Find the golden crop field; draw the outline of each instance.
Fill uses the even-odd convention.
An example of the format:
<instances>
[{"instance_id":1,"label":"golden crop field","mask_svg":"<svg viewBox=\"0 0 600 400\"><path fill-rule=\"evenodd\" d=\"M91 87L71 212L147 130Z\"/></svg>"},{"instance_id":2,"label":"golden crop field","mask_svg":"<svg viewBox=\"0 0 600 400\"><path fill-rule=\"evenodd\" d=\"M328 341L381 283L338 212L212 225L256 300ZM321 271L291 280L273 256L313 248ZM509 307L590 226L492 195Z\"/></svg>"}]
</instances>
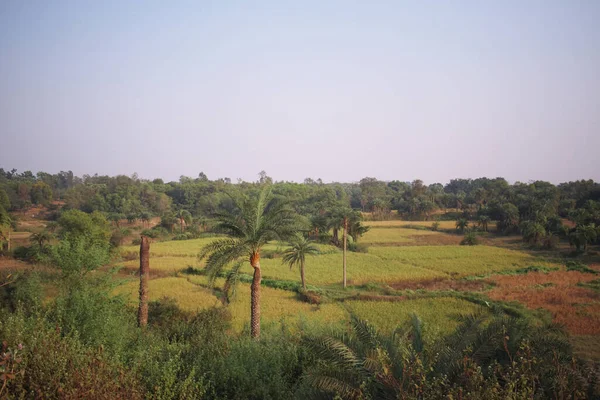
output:
<instances>
[{"instance_id":1,"label":"golden crop field","mask_svg":"<svg viewBox=\"0 0 600 400\"><path fill-rule=\"evenodd\" d=\"M449 237L455 240L461 236L447 233L407 227L407 225L430 226L432 222L387 221L383 222L366 222L372 228L359 242L369 244L368 253L347 252L347 274L349 287L373 282L389 284L406 281L417 281L478 275L517 269L533 265L553 266L544 260L526 253L492 246L469 246L447 245ZM301 301L295 292L276 289L262 285L262 320L265 327L284 326L293 331L303 330L308 326L339 328L346 326L349 321L349 311L369 321L379 328L388 331L409 320L412 313L416 313L424 322L426 338L450 332L457 325L455 316L474 312L480 307L466 301L450 297L403 300L393 302L354 300L314 305ZM196 258L201 249L216 238L204 238L191 240L160 242L152 243L150 249L150 269L160 272L151 277L149 292L151 300L172 296L183 310L192 311L222 305L212 289L220 290L225 279L219 277L212 288L206 276L181 273L190 266L202 270L204 263ZM342 279L342 251L334 246L318 245L322 253L306 258L306 278L309 285L331 289L340 284ZM261 262L263 278L300 282L299 271L282 264L281 255L287 244L275 242L264 246ZM240 282L237 294L229 306L234 330L240 332L246 329L250 319L250 286ZM125 293L134 305L137 300L138 282L134 279L116 289L116 293ZM411 245L415 238L430 237L438 245ZM118 263L130 270L138 267L138 259ZM121 248L122 254L138 254L138 245ZM441 222L441 229L454 227L454 221ZM246 263L241 272L251 275L254 270ZM165 274L174 274L165 278Z\"/></svg>"},{"instance_id":2,"label":"golden crop field","mask_svg":"<svg viewBox=\"0 0 600 400\"><path fill-rule=\"evenodd\" d=\"M369 322L386 333L390 333L400 325L406 324L410 319L412 314L416 314L423 322L425 338L437 337L452 332L458 324L456 316L469 315L481 309L478 305L462 300L449 297L435 298L413 299L394 302L370 301L350 301L345 303L353 313Z\"/></svg>"},{"instance_id":3,"label":"golden crop field","mask_svg":"<svg viewBox=\"0 0 600 400\"><path fill-rule=\"evenodd\" d=\"M416 236L444 235L443 233L425 230L408 229L404 228L373 227L358 241L361 243L365 243L369 245L402 243L410 243L415 241L413 237Z\"/></svg>"},{"instance_id":4,"label":"golden crop field","mask_svg":"<svg viewBox=\"0 0 600 400\"><path fill-rule=\"evenodd\" d=\"M375 247L370 249L370 253L384 260L398 262L413 266L457 276L481 275L490 273L517 269L533 265L554 266L551 263L522 252L490 246L416 246L394 247Z\"/></svg>"}]
</instances>

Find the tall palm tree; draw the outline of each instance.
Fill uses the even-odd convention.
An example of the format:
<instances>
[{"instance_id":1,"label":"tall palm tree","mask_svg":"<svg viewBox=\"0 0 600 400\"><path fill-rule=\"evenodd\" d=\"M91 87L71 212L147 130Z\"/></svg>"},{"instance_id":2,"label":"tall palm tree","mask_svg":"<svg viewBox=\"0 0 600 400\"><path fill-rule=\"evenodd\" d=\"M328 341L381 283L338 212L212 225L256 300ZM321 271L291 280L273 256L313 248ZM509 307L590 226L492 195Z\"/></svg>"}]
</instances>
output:
<instances>
[{"instance_id":1,"label":"tall palm tree","mask_svg":"<svg viewBox=\"0 0 600 400\"><path fill-rule=\"evenodd\" d=\"M343 239L342 237L343 245L342 247L343 251L343 288L347 287L346 261L347 245L347 238L349 229L349 225L351 221L359 219L359 214L349 207L345 206L341 206L334 208L331 212L331 221L333 221L333 224L341 227L343 234Z\"/></svg>"},{"instance_id":2,"label":"tall palm tree","mask_svg":"<svg viewBox=\"0 0 600 400\"><path fill-rule=\"evenodd\" d=\"M190 212L182 209L177 211L175 216L179 219L181 231L182 234L184 231L184 223L185 221L186 225L190 223L192 219L192 216Z\"/></svg>"},{"instance_id":3,"label":"tall palm tree","mask_svg":"<svg viewBox=\"0 0 600 400\"><path fill-rule=\"evenodd\" d=\"M306 255L315 255L319 254L319 249L309 240L301 235L299 235L290 242L290 247L284 251L283 255L282 262L288 264L291 270L296 265L300 267L301 280L303 289L306 290L305 271L305 263Z\"/></svg>"},{"instance_id":4,"label":"tall palm tree","mask_svg":"<svg viewBox=\"0 0 600 400\"><path fill-rule=\"evenodd\" d=\"M285 203L273 197L271 190L267 185L256 198L231 196L233 204L231 211L218 213L215 216L216 222L215 229L229 237L219 239L203 247L199 255L199 259L206 259L206 265L205 269L212 283L223 269L228 265L246 257L254 271L251 287L251 336L257 339L260 335L260 295L261 275L260 256L262 247L272 240L286 240L298 232L298 218L296 212Z\"/></svg>"}]
</instances>

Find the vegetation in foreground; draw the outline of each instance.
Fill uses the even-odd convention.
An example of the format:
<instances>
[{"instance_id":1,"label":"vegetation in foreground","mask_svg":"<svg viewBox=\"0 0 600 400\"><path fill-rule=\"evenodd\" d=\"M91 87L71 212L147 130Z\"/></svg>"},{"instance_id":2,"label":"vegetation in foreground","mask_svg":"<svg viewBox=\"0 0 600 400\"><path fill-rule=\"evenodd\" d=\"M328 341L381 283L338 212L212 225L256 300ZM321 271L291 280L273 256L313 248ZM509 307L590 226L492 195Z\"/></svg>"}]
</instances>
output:
<instances>
[{"instance_id":1,"label":"vegetation in foreground","mask_svg":"<svg viewBox=\"0 0 600 400\"><path fill-rule=\"evenodd\" d=\"M434 185L385 183L367 178L356 185L271 184L272 201L259 201L269 178L264 173L258 185L183 179L180 183L146 182L128 178L93 177L52 182L53 176L9 173L0 177L0 238L5 244L30 243L28 247L12 247L9 253L38 264L34 272L0 273L0 338L3 342L0 397L91 398L428 398L592 398L598 395L598 367L578 359L569 343L585 347L597 337L597 270L593 265L598 237L599 210L596 184L584 181L555 186L544 183L506 185L500 180L455 180L445 187ZM139 235L151 237L148 327L139 329L136 317L138 282L134 274L138 264L137 247L120 247L129 242L139 245ZM28 197L52 221L40 223L26 215ZM261 295L262 333L259 341L255 309L257 288ZM279 206L288 219L281 224L269 214ZM106 265L110 259L125 267L112 275ZM399 216L416 221L360 221L360 217L385 220ZM208 264L195 257L202 246L207 248ZM570 337L550 320L560 321L576 337ZM261 274L255 280L256 262L259 254ZM290 238L293 244L272 241ZM15 233L20 226L32 231Z\"/></svg>"}]
</instances>

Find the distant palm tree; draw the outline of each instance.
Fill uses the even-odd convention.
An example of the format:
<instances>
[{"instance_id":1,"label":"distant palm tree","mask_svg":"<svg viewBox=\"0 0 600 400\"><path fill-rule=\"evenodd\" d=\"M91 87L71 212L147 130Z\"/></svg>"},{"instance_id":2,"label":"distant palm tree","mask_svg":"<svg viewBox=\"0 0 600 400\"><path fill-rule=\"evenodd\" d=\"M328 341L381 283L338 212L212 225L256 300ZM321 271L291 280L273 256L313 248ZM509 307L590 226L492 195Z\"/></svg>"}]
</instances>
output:
<instances>
[{"instance_id":1,"label":"distant palm tree","mask_svg":"<svg viewBox=\"0 0 600 400\"><path fill-rule=\"evenodd\" d=\"M487 232L488 230L488 225L490 221L491 220L489 216L485 215L482 215L478 217L478 224L484 232Z\"/></svg>"},{"instance_id":2,"label":"distant palm tree","mask_svg":"<svg viewBox=\"0 0 600 400\"><path fill-rule=\"evenodd\" d=\"M47 231L40 231L42 232L35 233L30 236L30 240L31 240L37 243L42 250L44 248L44 244L48 242L52 239L52 235Z\"/></svg>"},{"instance_id":3,"label":"distant palm tree","mask_svg":"<svg viewBox=\"0 0 600 400\"><path fill-rule=\"evenodd\" d=\"M469 225L469 221L465 218L461 218L456 221L456 229L461 233L468 229Z\"/></svg>"},{"instance_id":4,"label":"distant palm tree","mask_svg":"<svg viewBox=\"0 0 600 400\"><path fill-rule=\"evenodd\" d=\"M181 232L182 234L184 231L184 222L186 225L191 223L192 217L191 213L189 211L185 210L181 209L183 210L178 210L175 215L179 220L180 224Z\"/></svg>"},{"instance_id":5,"label":"distant palm tree","mask_svg":"<svg viewBox=\"0 0 600 400\"><path fill-rule=\"evenodd\" d=\"M291 270L295 266L299 266L300 270L301 280L303 289L306 290L305 271L305 260L307 255L315 255L319 254L319 250L312 242L301 235L299 235L290 242L290 247L284 251L283 255L282 262L288 264Z\"/></svg>"},{"instance_id":6,"label":"distant palm tree","mask_svg":"<svg viewBox=\"0 0 600 400\"><path fill-rule=\"evenodd\" d=\"M146 212L142 212L140 215L140 219L142 222L143 227L146 228L150 221L152 217L150 213Z\"/></svg>"},{"instance_id":7,"label":"distant palm tree","mask_svg":"<svg viewBox=\"0 0 600 400\"><path fill-rule=\"evenodd\" d=\"M261 276L260 255L263 246L272 240L286 240L296 234L298 229L298 218L296 212L285 203L273 197L271 190L267 185L260 193L257 198L241 197L232 197L233 207L230 211L215 214L216 223L215 230L226 234L229 237L218 239L203 247L199 255L199 259L206 259L206 271L212 283L227 264L238 262L231 277L235 277L240 265L239 260L246 258L254 270L253 279L251 286L251 336L257 339L260 335L260 294Z\"/></svg>"}]
</instances>

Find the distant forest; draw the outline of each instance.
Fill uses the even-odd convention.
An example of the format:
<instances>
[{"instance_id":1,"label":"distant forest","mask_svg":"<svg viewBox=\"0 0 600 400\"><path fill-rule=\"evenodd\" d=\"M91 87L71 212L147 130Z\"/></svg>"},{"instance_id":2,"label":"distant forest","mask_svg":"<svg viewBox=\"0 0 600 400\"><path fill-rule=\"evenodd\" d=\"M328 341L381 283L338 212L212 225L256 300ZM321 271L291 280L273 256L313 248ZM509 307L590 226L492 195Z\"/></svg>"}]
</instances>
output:
<instances>
[{"instance_id":1,"label":"distant forest","mask_svg":"<svg viewBox=\"0 0 600 400\"><path fill-rule=\"evenodd\" d=\"M19 211L34 205L47 206L58 214L64 210L76 209L89 213L96 211L105 214L109 220L148 220L153 217L160 217L164 227L177 224L177 217L185 209L197 223L208 224L213 213L231 208L231 195L257 193L263 184L271 184L274 195L283 197L291 203L298 213L307 217L315 229L327 230L327 222L323 215L334 207L347 206L363 212L366 219L382 220L397 218L409 220L454 220L467 219L487 228L487 221L497 221L498 232L507 234L521 233L530 244L551 247L558 237L566 237L578 250L598 241L600 221L600 184L588 179L556 185L542 181L509 184L504 178L453 179L446 186L439 183L426 185L420 180L405 182L395 180L387 182L367 177L356 183L326 183L308 178L303 183L275 182L263 171L259 172L257 181L232 183L228 178L211 180L202 172L195 178L181 176L178 182L165 182L161 179L146 180L133 176L118 175L114 177L94 175L75 176L71 171L56 174L9 171L0 168L0 212Z\"/></svg>"}]
</instances>

